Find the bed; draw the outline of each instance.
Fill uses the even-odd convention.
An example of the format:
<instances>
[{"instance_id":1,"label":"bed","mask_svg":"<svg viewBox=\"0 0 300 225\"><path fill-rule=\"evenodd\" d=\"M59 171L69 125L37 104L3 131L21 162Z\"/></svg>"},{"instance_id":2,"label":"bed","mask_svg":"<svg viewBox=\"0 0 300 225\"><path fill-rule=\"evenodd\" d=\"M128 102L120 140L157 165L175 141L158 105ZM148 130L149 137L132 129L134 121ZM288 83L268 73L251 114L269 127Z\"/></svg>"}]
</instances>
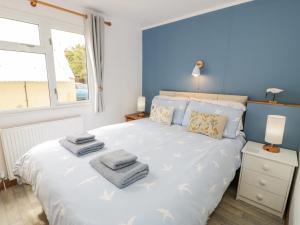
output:
<instances>
[{"instance_id":1,"label":"bed","mask_svg":"<svg viewBox=\"0 0 300 225\"><path fill-rule=\"evenodd\" d=\"M107 144L104 150L79 158L64 149L58 144L58 140L49 141L36 146L24 155L16 164L15 172L20 182L31 184L35 193L40 201L51 225L145 225L149 224L162 225L168 224L173 225L204 225L218 204L240 165L241 157L241 150L245 143L245 137L241 134L234 139L228 139L216 140L203 135L187 132L184 127L177 125L167 126L153 122L148 119L142 119L130 122L107 126L89 131L99 139ZM137 155L141 161L149 164L150 172L147 177L124 189L119 189L104 179L89 165L89 161L97 156L118 149L125 149Z\"/></svg>"}]
</instances>

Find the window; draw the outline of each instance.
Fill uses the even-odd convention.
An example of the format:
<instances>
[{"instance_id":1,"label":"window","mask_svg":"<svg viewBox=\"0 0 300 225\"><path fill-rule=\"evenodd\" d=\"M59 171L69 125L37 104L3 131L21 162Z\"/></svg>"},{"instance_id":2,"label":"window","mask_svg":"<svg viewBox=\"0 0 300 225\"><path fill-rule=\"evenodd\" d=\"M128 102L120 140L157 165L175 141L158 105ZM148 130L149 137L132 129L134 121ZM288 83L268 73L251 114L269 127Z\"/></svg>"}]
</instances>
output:
<instances>
[{"instance_id":1,"label":"window","mask_svg":"<svg viewBox=\"0 0 300 225\"><path fill-rule=\"evenodd\" d=\"M39 29L38 25L27 23L9 19L1 18L0 19L0 28L1 26L0 39L2 41L13 42L26 44L33 45L40 45L39 34Z\"/></svg>"},{"instance_id":2,"label":"window","mask_svg":"<svg viewBox=\"0 0 300 225\"><path fill-rule=\"evenodd\" d=\"M41 54L11 51L0 50L0 88L1 92L0 97L0 110L22 108L50 106L49 93L45 55Z\"/></svg>"},{"instance_id":3,"label":"window","mask_svg":"<svg viewBox=\"0 0 300 225\"><path fill-rule=\"evenodd\" d=\"M85 40L83 35L52 29L51 32L54 57L55 69L57 92L59 102L70 102L86 100L88 99L87 70L86 63Z\"/></svg>"},{"instance_id":4,"label":"window","mask_svg":"<svg viewBox=\"0 0 300 225\"><path fill-rule=\"evenodd\" d=\"M85 39L81 28L55 21L47 21L43 18L31 18L29 22L30 15L24 19L19 17L10 19L11 15L4 16L0 13L0 53L0 111L6 110L23 109L41 107L55 107L59 105L85 101L89 99L87 67L85 45Z\"/></svg>"}]
</instances>

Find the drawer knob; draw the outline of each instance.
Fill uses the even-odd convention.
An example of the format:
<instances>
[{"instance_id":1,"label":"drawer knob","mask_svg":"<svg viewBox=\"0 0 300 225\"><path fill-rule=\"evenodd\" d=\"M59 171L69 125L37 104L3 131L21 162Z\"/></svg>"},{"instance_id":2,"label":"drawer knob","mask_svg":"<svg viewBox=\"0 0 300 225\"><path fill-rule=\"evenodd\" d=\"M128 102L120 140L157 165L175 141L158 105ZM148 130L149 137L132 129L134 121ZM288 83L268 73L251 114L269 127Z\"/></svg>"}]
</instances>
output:
<instances>
[{"instance_id":1,"label":"drawer knob","mask_svg":"<svg viewBox=\"0 0 300 225\"><path fill-rule=\"evenodd\" d=\"M262 179L261 180L260 178L259 183L261 186L265 186L267 184L266 180Z\"/></svg>"},{"instance_id":2,"label":"drawer knob","mask_svg":"<svg viewBox=\"0 0 300 225\"><path fill-rule=\"evenodd\" d=\"M261 201L262 199L263 201L263 196L261 194L257 194L256 196L257 200Z\"/></svg>"},{"instance_id":3,"label":"drawer knob","mask_svg":"<svg viewBox=\"0 0 300 225\"><path fill-rule=\"evenodd\" d=\"M263 165L263 170L265 171L269 171L270 167L266 164Z\"/></svg>"}]
</instances>

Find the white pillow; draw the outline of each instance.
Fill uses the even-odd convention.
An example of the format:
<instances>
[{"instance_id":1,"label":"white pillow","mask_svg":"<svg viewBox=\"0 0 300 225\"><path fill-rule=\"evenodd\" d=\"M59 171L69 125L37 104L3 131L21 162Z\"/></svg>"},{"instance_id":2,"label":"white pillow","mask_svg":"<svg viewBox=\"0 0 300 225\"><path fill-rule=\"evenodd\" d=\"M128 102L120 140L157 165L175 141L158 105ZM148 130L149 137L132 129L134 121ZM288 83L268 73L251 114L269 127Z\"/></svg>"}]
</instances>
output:
<instances>
[{"instance_id":1,"label":"white pillow","mask_svg":"<svg viewBox=\"0 0 300 225\"><path fill-rule=\"evenodd\" d=\"M174 124L182 125L182 122L185 112L187 106L189 101L189 98L183 97L178 97L160 96L155 96L152 101L152 105L165 106L175 107L174 108L174 110L172 122Z\"/></svg>"}]
</instances>

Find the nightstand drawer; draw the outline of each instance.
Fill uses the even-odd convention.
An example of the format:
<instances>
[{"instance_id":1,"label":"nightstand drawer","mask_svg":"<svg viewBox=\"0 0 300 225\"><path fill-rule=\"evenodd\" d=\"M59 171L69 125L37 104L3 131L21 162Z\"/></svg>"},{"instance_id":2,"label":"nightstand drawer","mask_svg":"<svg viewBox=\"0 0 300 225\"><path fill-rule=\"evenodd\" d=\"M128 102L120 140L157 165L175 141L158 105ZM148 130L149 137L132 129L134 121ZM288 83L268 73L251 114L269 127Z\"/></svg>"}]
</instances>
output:
<instances>
[{"instance_id":1,"label":"nightstand drawer","mask_svg":"<svg viewBox=\"0 0 300 225\"><path fill-rule=\"evenodd\" d=\"M281 179L289 181L290 180L290 176L292 173L293 167L283 164L279 163L269 160L261 158L256 157L248 154L245 154L243 158L243 167L271 176L281 178Z\"/></svg>"},{"instance_id":2,"label":"nightstand drawer","mask_svg":"<svg viewBox=\"0 0 300 225\"><path fill-rule=\"evenodd\" d=\"M268 191L278 195L282 195L280 196L285 197L286 194L288 189L288 181L277 178L271 177L267 175L264 175L254 171L244 168L242 174L242 182L253 185L266 191Z\"/></svg>"},{"instance_id":3,"label":"nightstand drawer","mask_svg":"<svg viewBox=\"0 0 300 225\"><path fill-rule=\"evenodd\" d=\"M284 205L285 198L271 193L263 190L254 186L243 183L240 184L239 194L244 197L262 205L266 206L277 211L282 212Z\"/></svg>"}]
</instances>

